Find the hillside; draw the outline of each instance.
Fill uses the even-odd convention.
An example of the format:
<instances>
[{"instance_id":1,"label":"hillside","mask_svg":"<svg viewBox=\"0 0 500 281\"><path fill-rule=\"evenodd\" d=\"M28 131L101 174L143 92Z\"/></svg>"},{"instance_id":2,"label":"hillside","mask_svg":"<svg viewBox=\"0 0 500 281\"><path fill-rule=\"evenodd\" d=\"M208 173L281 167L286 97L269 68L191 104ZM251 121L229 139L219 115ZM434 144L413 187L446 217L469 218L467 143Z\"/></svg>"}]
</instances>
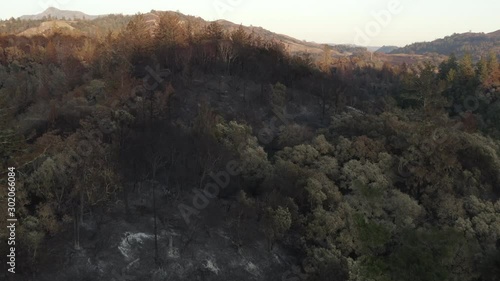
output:
<instances>
[{"instance_id":1,"label":"hillside","mask_svg":"<svg viewBox=\"0 0 500 281\"><path fill-rule=\"evenodd\" d=\"M401 48L395 46L369 47L341 44L327 44L330 48L330 53L333 58L352 57L370 57L369 52L376 52L386 54L386 56L379 56L380 61L392 64L399 64L403 61L407 63L432 59L438 55L448 55L455 52L459 56L471 51L476 59L490 51L499 52L500 48L500 30L489 34L478 33L455 34L442 39L431 42L417 43ZM9 20L0 22L0 33L12 33L24 36L46 35L55 30L70 30L75 33L95 37L104 37L110 32L117 33L127 26L133 16L120 14L114 15L91 16L78 11L67 11L50 8L40 14L21 17L22 21L13 21ZM241 27L245 32L268 42L273 41L281 42L290 54L300 55L306 53L310 55L312 59L319 59L324 50L325 44L305 41L286 35L273 32L262 27L240 25L226 20L217 20L216 22L228 33L232 32ZM213 23L202 18L171 11L159 11L153 10L148 13L142 14L146 20L147 24L151 26L151 31L158 24L159 16L163 14L176 15L184 24L188 23L194 27L203 27ZM408 59L406 55L421 55L418 60ZM42 20L50 17L58 21L52 21Z\"/></svg>"},{"instance_id":2,"label":"hillside","mask_svg":"<svg viewBox=\"0 0 500 281\"><path fill-rule=\"evenodd\" d=\"M23 36L45 35L46 35L50 34L56 30L67 30L71 31L76 29L65 21L54 20L56 21L49 21L43 22L37 27L30 28L18 34L18 35Z\"/></svg>"},{"instance_id":3,"label":"hillside","mask_svg":"<svg viewBox=\"0 0 500 281\"><path fill-rule=\"evenodd\" d=\"M323 45L313 42L309 42L297 39L286 35L274 33L261 27L256 27L250 26L245 28L247 32L253 33L267 40L271 39L280 41L289 47L290 52L294 53L299 52L303 52L314 53L318 54L323 52ZM227 21L223 21L225 22L224 26L231 30L237 29L238 25ZM339 54L337 51L335 54Z\"/></svg>"},{"instance_id":4,"label":"hillside","mask_svg":"<svg viewBox=\"0 0 500 281\"><path fill-rule=\"evenodd\" d=\"M70 26L77 31L90 35L98 35L105 36L107 31L119 32L134 17L129 15L112 15L94 16L88 15L78 11L69 11L59 10L55 8L50 8L45 11L36 15L28 15L20 17L20 19L26 21L25 25L30 27L25 28L17 22L12 22L8 21L0 22L0 32L17 33L24 36L43 35L47 33L50 28L48 23L40 20L55 19L59 19L56 25L61 25L65 22L64 27ZM323 45L317 43L300 40L289 36L272 32L261 27L249 26L243 26L244 31L259 37L265 41L278 41L283 43L291 53L309 53L315 55L323 53ZM147 19L147 23L153 26L156 25L160 14L166 13L178 16L182 22L188 22L196 26L207 26L210 22L198 17L192 16L170 11L153 11L142 15ZM217 20L216 22L220 24L227 33L238 29L241 25L225 20ZM341 56L341 53L333 49L332 55ZM62 19L67 19L64 21L60 21Z\"/></svg>"},{"instance_id":5,"label":"hillside","mask_svg":"<svg viewBox=\"0 0 500 281\"><path fill-rule=\"evenodd\" d=\"M467 53L471 53L475 59L488 54L489 52L493 52L500 56L500 30L490 33L472 33L454 34L441 39L439 39L429 42L424 42L416 43L400 48L393 50L390 54L420 54L435 53L443 55L449 55L453 53L459 56L461 56Z\"/></svg>"},{"instance_id":6,"label":"hillside","mask_svg":"<svg viewBox=\"0 0 500 281\"><path fill-rule=\"evenodd\" d=\"M374 52L382 53L386 53L386 54L390 53L396 49L400 48L396 46L383 46L381 47Z\"/></svg>"},{"instance_id":7,"label":"hillside","mask_svg":"<svg viewBox=\"0 0 500 281\"><path fill-rule=\"evenodd\" d=\"M453 53L459 56L470 52L476 60L490 52L497 53L500 57L500 30L490 33L472 33L454 34L435 41L414 43L401 48L394 46L370 47L330 44L332 57L342 57L362 54L368 51L389 54L386 57L388 62L396 61L389 56L393 54L426 55L443 55L447 56ZM43 35L53 30L54 22L48 23L46 19L58 19L55 25L64 29L68 29L85 34L95 36L104 36L110 31L116 33L126 26L133 16L127 15L104 15L100 16L88 15L79 11L60 10L52 7L39 14L33 15L27 15L20 17L23 22L11 21L0 21L0 33L15 33L26 36ZM242 26L245 32L259 37L265 41L277 41L282 42L290 53L294 54L309 53L316 59L323 53L324 44L300 40L287 35L275 33L261 27L249 26ZM170 11L152 11L143 15L148 19L148 24L156 25L160 14L165 13L175 14L184 22L188 22L196 26L207 26L210 22L201 18ZM237 29L241 25L225 20L216 20L228 33Z\"/></svg>"},{"instance_id":8,"label":"hillside","mask_svg":"<svg viewBox=\"0 0 500 281\"><path fill-rule=\"evenodd\" d=\"M78 29L91 25L96 29L109 29L105 20L108 17L114 18L118 15L113 15L93 16L77 11L60 10L52 7L39 14L35 15L26 15L19 18L22 20L39 20L51 18L53 19L80 20L92 20L82 23L76 23L79 21L72 21L67 23L74 26ZM290 48L291 52L298 52L321 53L323 49L322 44L300 40L289 36L272 32L261 27L247 26L243 26L246 33L252 33L266 41L276 40L282 42ZM182 14L177 12L167 11L158 11L152 10L150 13L143 14L149 24L156 25L160 14L164 13L175 14L184 22L190 22L195 24L204 25L211 23L201 18ZM226 20L216 20L225 30L230 32L237 29L240 25ZM112 29L120 29L127 24L125 20L123 26L116 26ZM33 33L33 29L29 32L20 32L21 34L26 35ZM134 16L125 15L124 17L129 21ZM45 23L40 26L40 30L44 30ZM79 25L79 28L74 25Z\"/></svg>"}]
</instances>

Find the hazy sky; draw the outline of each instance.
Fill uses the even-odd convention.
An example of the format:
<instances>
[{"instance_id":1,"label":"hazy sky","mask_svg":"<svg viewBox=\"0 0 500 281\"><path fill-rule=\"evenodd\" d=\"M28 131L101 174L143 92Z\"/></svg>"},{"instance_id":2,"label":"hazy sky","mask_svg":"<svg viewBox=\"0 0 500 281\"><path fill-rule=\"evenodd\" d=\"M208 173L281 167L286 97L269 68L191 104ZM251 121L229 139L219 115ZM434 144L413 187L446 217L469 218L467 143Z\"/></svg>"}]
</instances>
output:
<instances>
[{"instance_id":1,"label":"hazy sky","mask_svg":"<svg viewBox=\"0 0 500 281\"><path fill-rule=\"evenodd\" d=\"M3 3L0 12L0 18L5 19L22 15L39 13L51 6L67 10L77 10L93 15L113 13L134 14L138 12L148 12L153 9L158 10L177 10L185 14L199 16L207 20L213 20L221 18L246 25L261 26L274 32L286 34L299 39L321 43L343 43L375 46L386 45L397 45L401 46L418 41L429 41L455 33L472 32L491 32L500 29L500 0L479 0L475 1L455 0L314 0L303 1L287 0L139 0L17 0Z\"/></svg>"}]
</instances>

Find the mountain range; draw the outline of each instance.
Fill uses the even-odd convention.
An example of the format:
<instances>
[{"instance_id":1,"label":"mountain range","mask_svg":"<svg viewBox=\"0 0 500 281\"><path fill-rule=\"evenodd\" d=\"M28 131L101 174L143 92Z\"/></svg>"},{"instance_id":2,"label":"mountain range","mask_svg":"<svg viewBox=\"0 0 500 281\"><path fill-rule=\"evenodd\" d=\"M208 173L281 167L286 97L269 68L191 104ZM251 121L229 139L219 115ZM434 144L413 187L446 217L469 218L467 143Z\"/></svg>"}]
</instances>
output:
<instances>
[{"instance_id":1,"label":"mountain range","mask_svg":"<svg viewBox=\"0 0 500 281\"><path fill-rule=\"evenodd\" d=\"M62 10L52 7L50 7L41 13L34 15L25 15L20 17L21 20L35 20L50 19L48 18L55 19L62 19L71 20L75 19L80 20L92 20L97 18L101 16L89 15L79 11Z\"/></svg>"},{"instance_id":2,"label":"mountain range","mask_svg":"<svg viewBox=\"0 0 500 281\"><path fill-rule=\"evenodd\" d=\"M460 56L470 52L476 60L492 51L500 56L500 30L489 33L470 33L456 34L429 42L414 43L404 47L388 46L377 47L373 46L360 46L345 44L324 44L297 39L287 35L275 33L261 27L249 26L242 26L247 33L251 33L265 40L273 40L280 41L286 46L290 53L309 53L316 57L323 53L325 46L329 46L332 56L337 57L346 57L355 54L365 54L369 52L376 52L385 62L392 55L397 57L398 61L409 56L447 56L453 53ZM20 20L33 21L27 28L23 28L18 25L14 28L6 21L0 22L0 33L13 33L24 36L41 35L49 33L53 28L66 29L81 33L94 35L106 31L118 31L126 25L133 16L129 15L89 15L79 11L60 10L52 7L39 14L21 16ZM203 25L209 23L199 17L186 15L176 12L167 11L166 13L176 13L182 21L188 21ZM241 25L225 20L216 20L224 29L230 31L237 29ZM149 19L149 24L155 24L159 14L163 12L153 10L143 15Z\"/></svg>"},{"instance_id":3,"label":"mountain range","mask_svg":"<svg viewBox=\"0 0 500 281\"><path fill-rule=\"evenodd\" d=\"M400 48L396 46L383 46L379 48L374 52L385 53L390 53L396 49Z\"/></svg>"},{"instance_id":4,"label":"mountain range","mask_svg":"<svg viewBox=\"0 0 500 281\"><path fill-rule=\"evenodd\" d=\"M474 33L470 32L459 34L454 34L441 39L439 39L429 42L423 42L411 44L402 48L398 48L390 52L392 54L425 54L434 53L444 55L449 55L453 53L458 56L461 56L467 53L472 54L475 60L492 52L500 56L500 30L489 33Z\"/></svg>"}]
</instances>

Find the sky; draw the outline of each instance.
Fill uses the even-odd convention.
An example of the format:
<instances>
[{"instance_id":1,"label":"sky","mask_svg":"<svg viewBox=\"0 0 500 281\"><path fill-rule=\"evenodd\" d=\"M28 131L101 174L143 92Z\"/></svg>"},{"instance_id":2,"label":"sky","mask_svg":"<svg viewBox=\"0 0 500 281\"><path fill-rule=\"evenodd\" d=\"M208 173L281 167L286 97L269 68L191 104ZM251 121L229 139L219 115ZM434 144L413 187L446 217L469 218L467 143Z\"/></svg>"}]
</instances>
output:
<instances>
[{"instance_id":1,"label":"sky","mask_svg":"<svg viewBox=\"0 0 500 281\"><path fill-rule=\"evenodd\" d=\"M259 26L277 33L285 34L298 39L320 43L353 44L368 46L394 45L403 46L415 42L430 41L456 33L473 32L492 32L500 29L500 0L478 0L474 1L456 0L311 0L305 1L287 0L174 0L17 0L2 4L0 11L0 19L40 13L50 6L65 10L77 10L91 15L110 14L128 14L145 13L153 10L170 10L201 17L206 20L226 19L238 24Z\"/></svg>"}]
</instances>

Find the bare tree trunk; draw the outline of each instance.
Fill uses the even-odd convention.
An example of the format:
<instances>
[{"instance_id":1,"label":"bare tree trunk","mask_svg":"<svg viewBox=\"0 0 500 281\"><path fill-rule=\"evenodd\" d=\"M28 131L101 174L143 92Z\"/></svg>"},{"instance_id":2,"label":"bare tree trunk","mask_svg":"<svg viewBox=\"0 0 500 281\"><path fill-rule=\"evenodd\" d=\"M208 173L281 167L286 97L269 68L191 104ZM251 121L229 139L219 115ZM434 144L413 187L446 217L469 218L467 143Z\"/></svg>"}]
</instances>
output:
<instances>
[{"instance_id":1,"label":"bare tree trunk","mask_svg":"<svg viewBox=\"0 0 500 281\"><path fill-rule=\"evenodd\" d=\"M130 211L128 193L129 195L129 189L127 184L123 184L123 196L125 211L126 218L127 220L130 216ZM125 132L124 125L122 125L120 130L119 143L119 157L121 160L124 148L125 144L124 146ZM135 161L133 165L134 169L134 174L136 171L136 166ZM135 182L136 184L135 176L134 178L134 189L135 187Z\"/></svg>"},{"instance_id":2,"label":"bare tree trunk","mask_svg":"<svg viewBox=\"0 0 500 281\"><path fill-rule=\"evenodd\" d=\"M156 175L156 169L157 169L156 165L155 165L152 172L153 174L153 183L152 181L153 187L153 207L154 225L154 229L155 249L155 261L157 265L159 264L158 247L157 225L157 218L156 199L156 185L155 181Z\"/></svg>"},{"instance_id":3,"label":"bare tree trunk","mask_svg":"<svg viewBox=\"0 0 500 281\"><path fill-rule=\"evenodd\" d=\"M156 184L153 184L153 205L154 223L154 227L155 245L155 260L158 265L159 260L158 253L158 246L157 227L157 219L156 200L156 196L155 194Z\"/></svg>"},{"instance_id":4,"label":"bare tree trunk","mask_svg":"<svg viewBox=\"0 0 500 281\"><path fill-rule=\"evenodd\" d=\"M79 250L81 249L80 244L80 231L79 218L77 208L75 208L73 209L74 215L74 246L75 250Z\"/></svg>"},{"instance_id":5,"label":"bare tree trunk","mask_svg":"<svg viewBox=\"0 0 500 281\"><path fill-rule=\"evenodd\" d=\"M322 85L321 90L321 105L322 109L321 122L324 122L325 117L326 105L326 96L325 94L324 85Z\"/></svg>"},{"instance_id":6,"label":"bare tree trunk","mask_svg":"<svg viewBox=\"0 0 500 281\"><path fill-rule=\"evenodd\" d=\"M153 123L153 104L154 92L151 93L150 102L150 126L152 129Z\"/></svg>"},{"instance_id":7,"label":"bare tree trunk","mask_svg":"<svg viewBox=\"0 0 500 281\"><path fill-rule=\"evenodd\" d=\"M246 78L244 81L243 88L243 96L244 102L247 102L246 96L247 84Z\"/></svg>"},{"instance_id":8,"label":"bare tree trunk","mask_svg":"<svg viewBox=\"0 0 500 281\"><path fill-rule=\"evenodd\" d=\"M173 256L173 239L172 235L169 235L169 248L168 252L169 256Z\"/></svg>"},{"instance_id":9,"label":"bare tree trunk","mask_svg":"<svg viewBox=\"0 0 500 281\"><path fill-rule=\"evenodd\" d=\"M80 218L79 223L81 224L83 223L84 209L84 195L82 190L80 193Z\"/></svg>"},{"instance_id":10,"label":"bare tree trunk","mask_svg":"<svg viewBox=\"0 0 500 281\"><path fill-rule=\"evenodd\" d=\"M130 216L130 210L128 196L128 189L127 185L124 185L123 188L123 197L125 209L125 214L127 218ZM134 181L134 185L135 187L135 183Z\"/></svg>"},{"instance_id":11,"label":"bare tree trunk","mask_svg":"<svg viewBox=\"0 0 500 281\"><path fill-rule=\"evenodd\" d=\"M243 211L239 211L237 221L236 234L238 242L238 246L242 245L242 241L240 233L240 229L242 217L243 215Z\"/></svg>"}]
</instances>

